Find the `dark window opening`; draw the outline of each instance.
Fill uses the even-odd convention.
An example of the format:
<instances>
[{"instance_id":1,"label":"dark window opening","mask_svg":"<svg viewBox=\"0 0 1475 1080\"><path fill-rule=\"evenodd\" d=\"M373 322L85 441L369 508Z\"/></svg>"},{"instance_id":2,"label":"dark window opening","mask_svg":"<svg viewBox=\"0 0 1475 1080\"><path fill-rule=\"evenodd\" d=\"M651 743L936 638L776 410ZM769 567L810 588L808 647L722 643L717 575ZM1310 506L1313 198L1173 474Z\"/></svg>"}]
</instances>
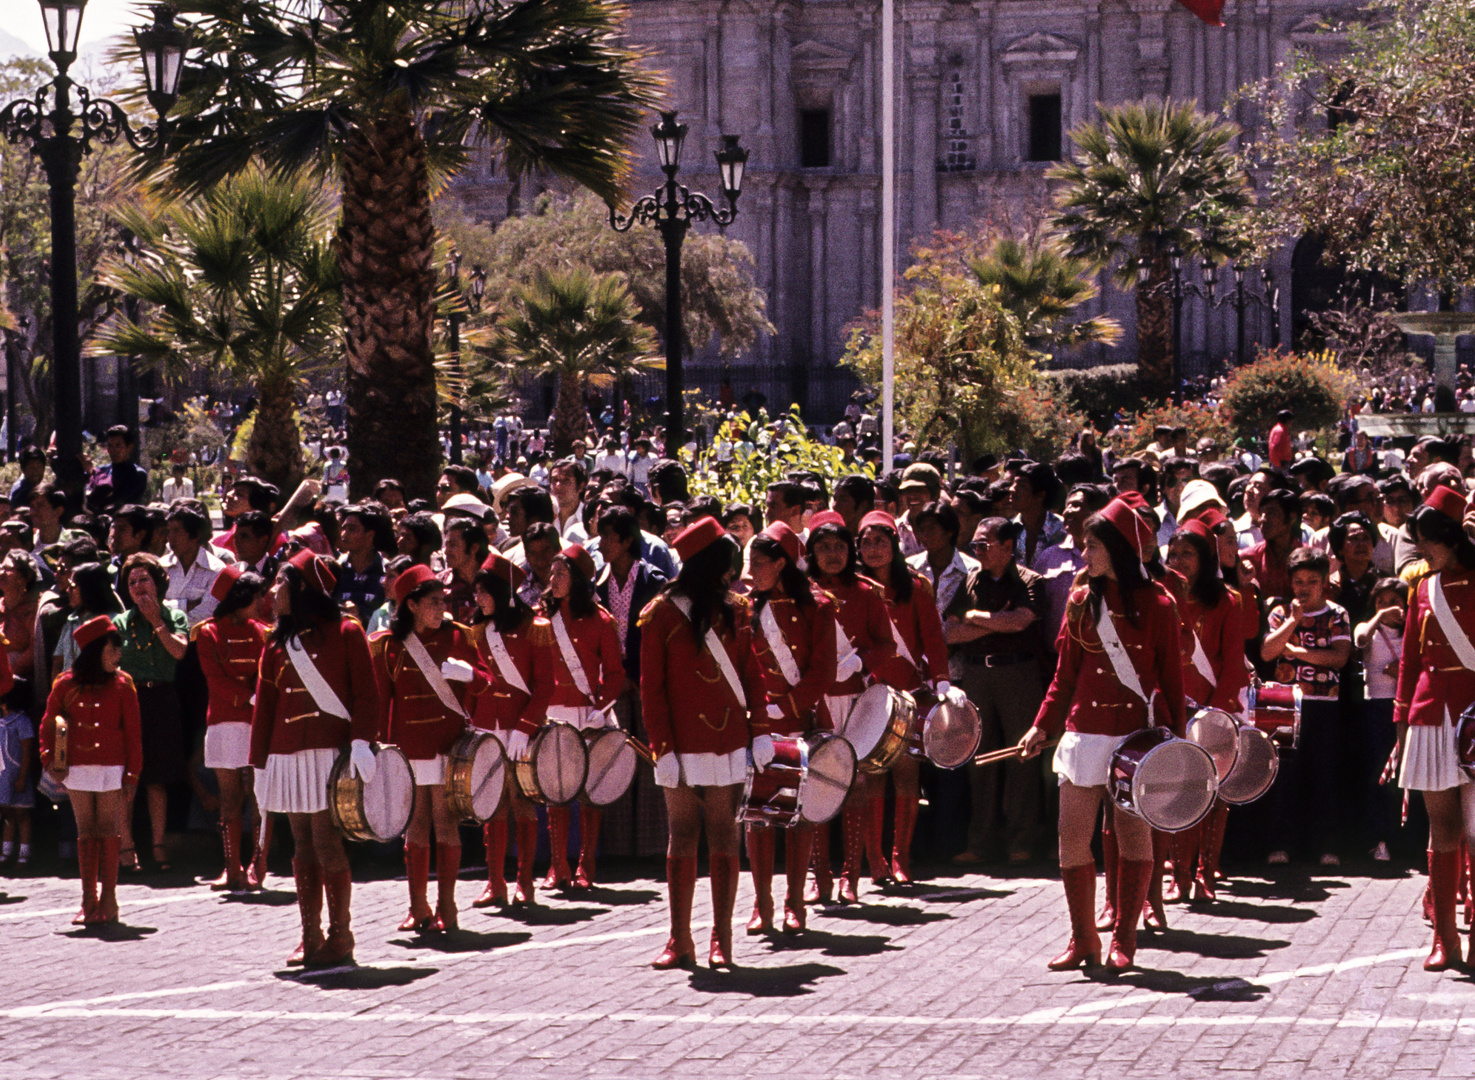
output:
<instances>
[{"instance_id":1,"label":"dark window opening","mask_svg":"<svg viewBox=\"0 0 1475 1080\"><path fill-rule=\"evenodd\" d=\"M1062 109L1060 93L1047 94L1031 94L1028 100L1028 161L1040 162L1061 160L1062 136Z\"/></svg>"},{"instance_id":2,"label":"dark window opening","mask_svg":"<svg viewBox=\"0 0 1475 1080\"><path fill-rule=\"evenodd\" d=\"M826 109L800 110L799 117L799 152L801 168L828 168L831 164L830 137L830 111Z\"/></svg>"}]
</instances>

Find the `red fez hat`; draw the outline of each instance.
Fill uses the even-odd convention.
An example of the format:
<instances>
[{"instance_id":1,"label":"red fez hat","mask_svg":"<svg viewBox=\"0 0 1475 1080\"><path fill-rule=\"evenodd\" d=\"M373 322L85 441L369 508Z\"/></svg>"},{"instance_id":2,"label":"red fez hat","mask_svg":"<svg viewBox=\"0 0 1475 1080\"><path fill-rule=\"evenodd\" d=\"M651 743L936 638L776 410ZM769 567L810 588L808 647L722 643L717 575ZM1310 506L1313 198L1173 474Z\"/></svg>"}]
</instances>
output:
<instances>
[{"instance_id":1,"label":"red fez hat","mask_svg":"<svg viewBox=\"0 0 1475 1080\"><path fill-rule=\"evenodd\" d=\"M860 530L863 531L867 528L873 526L882 528L890 532L894 535L898 535L898 529L894 518L889 512L874 510L865 515L860 522Z\"/></svg>"},{"instance_id":2,"label":"red fez hat","mask_svg":"<svg viewBox=\"0 0 1475 1080\"><path fill-rule=\"evenodd\" d=\"M242 563L234 563L226 566L218 573L210 588L210 594L218 602L224 602L231 588L244 572L246 568Z\"/></svg>"},{"instance_id":3,"label":"red fez hat","mask_svg":"<svg viewBox=\"0 0 1475 1080\"><path fill-rule=\"evenodd\" d=\"M492 550L481 565L481 569L492 573L504 579L514 590L520 587L525 580L525 574L522 569L498 551Z\"/></svg>"},{"instance_id":4,"label":"red fez hat","mask_svg":"<svg viewBox=\"0 0 1475 1080\"><path fill-rule=\"evenodd\" d=\"M1229 520L1223 511L1216 507L1210 506L1200 512L1196 520L1202 523L1212 533L1223 525Z\"/></svg>"},{"instance_id":5,"label":"red fez hat","mask_svg":"<svg viewBox=\"0 0 1475 1080\"><path fill-rule=\"evenodd\" d=\"M596 572L593 558L581 544L576 543L565 546L560 554L573 565L577 567L584 577L592 582Z\"/></svg>"},{"instance_id":6,"label":"red fez hat","mask_svg":"<svg viewBox=\"0 0 1475 1080\"><path fill-rule=\"evenodd\" d=\"M392 597L396 603L403 603L415 589L430 582L438 580L435 574L430 567L424 564L414 564L399 575L395 580L391 588Z\"/></svg>"},{"instance_id":7,"label":"red fez hat","mask_svg":"<svg viewBox=\"0 0 1475 1080\"><path fill-rule=\"evenodd\" d=\"M1465 497L1448 486L1441 484L1435 486L1423 504L1459 523L1463 520L1468 502Z\"/></svg>"},{"instance_id":8,"label":"red fez hat","mask_svg":"<svg viewBox=\"0 0 1475 1080\"><path fill-rule=\"evenodd\" d=\"M1178 531L1194 534L1211 543L1214 541L1211 528L1201 519L1193 519L1181 524Z\"/></svg>"},{"instance_id":9,"label":"red fez hat","mask_svg":"<svg viewBox=\"0 0 1475 1080\"><path fill-rule=\"evenodd\" d=\"M1115 498L1100 513L1128 542L1141 560L1145 562L1156 541L1155 535L1150 526L1135 509L1121 498Z\"/></svg>"},{"instance_id":10,"label":"red fez hat","mask_svg":"<svg viewBox=\"0 0 1475 1080\"><path fill-rule=\"evenodd\" d=\"M74 640L79 650L85 648L114 630L114 624L107 615L99 615L80 624L74 631Z\"/></svg>"},{"instance_id":11,"label":"red fez hat","mask_svg":"<svg viewBox=\"0 0 1475 1080\"><path fill-rule=\"evenodd\" d=\"M809 520L808 527L811 534L816 530L825 526L832 526L845 527L845 520L838 512L831 510L824 510L814 513Z\"/></svg>"},{"instance_id":12,"label":"red fez hat","mask_svg":"<svg viewBox=\"0 0 1475 1080\"><path fill-rule=\"evenodd\" d=\"M1128 491L1120 494L1116 497L1118 501L1122 502L1135 511L1149 508L1149 504L1144 496L1139 491Z\"/></svg>"},{"instance_id":13,"label":"red fez hat","mask_svg":"<svg viewBox=\"0 0 1475 1080\"><path fill-rule=\"evenodd\" d=\"M727 534L718 519L706 515L689 525L675 538L674 545L682 562L688 561L710 545Z\"/></svg>"},{"instance_id":14,"label":"red fez hat","mask_svg":"<svg viewBox=\"0 0 1475 1080\"><path fill-rule=\"evenodd\" d=\"M791 565L797 565L801 555L801 545L799 537L788 525L782 522L776 522L767 526L760 535L770 538L779 544L785 556Z\"/></svg>"},{"instance_id":15,"label":"red fez hat","mask_svg":"<svg viewBox=\"0 0 1475 1080\"><path fill-rule=\"evenodd\" d=\"M331 594L336 584L336 577L325 561L310 549L304 549L290 558L287 563L300 572L310 587L324 594Z\"/></svg>"}]
</instances>

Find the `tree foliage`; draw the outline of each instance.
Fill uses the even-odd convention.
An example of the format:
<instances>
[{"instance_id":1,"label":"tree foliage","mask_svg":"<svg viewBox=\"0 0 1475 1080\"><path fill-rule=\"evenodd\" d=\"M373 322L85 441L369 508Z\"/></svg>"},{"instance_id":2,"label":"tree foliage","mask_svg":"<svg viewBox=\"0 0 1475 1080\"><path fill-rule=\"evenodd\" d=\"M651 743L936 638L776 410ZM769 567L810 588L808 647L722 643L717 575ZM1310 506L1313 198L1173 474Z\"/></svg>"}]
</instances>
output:
<instances>
[{"instance_id":1,"label":"tree foliage","mask_svg":"<svg viewBox=\"0 0 1475 1080\"><path fill-rule=\"evenodd\" d=\"M984 286L997 286L1000 302L1020 320L1028 346L1045 353L1091 343L1115 345L1123 335L1120 325L1108 315L1076 320L1079 308L1099 295L1099 288L1092 279L1093 263L1068 254L1058 239L1043 237L1037 233L1023 240L1007 237L995 237L983 252L966 260L975 279Z\"/></svg>"},{"instance_id":2,"label":"tree foliage","mask_svg":"<svg viewBox=\"0 0 1475 1080\"><path fill-rule=\"evenodd\" d=\"M1233 435L1220 410L1208 408L1198 402L1186 402L1181 406L1166 402L1154 405L1149 403L1128 415L1126 421L1113 429L1112 442L1118 453L1131 454L1144 448L1154 441L1156 429L1160 426L1187 427L1190 447L1203 437L1213 438L1222 449L1228 446Z\"/></svg>"},{"instance_id":3,"label":"tree foliage","mask_svg":"<svg viewBox=\"0 0 1475 1080\"><path fill-rule=\"evenodd\" d=\"M789 473L801 470L812 471L829 478L855 473L874 478L874 468L858 460L845 464L841 448L811 438L797 403L782 415L776 430L771 427L767 413L761 410L757 416L745 412L719 424L712 445L700 453L691 474L689 486L693 495L712 495L727 504L742 502L761 509L768 484L786 479ZM735 454L729 463L719 462L715 442L726 440L737 445L747 438L757 449L745 457Z\"/></svg>"},{"instance_id":4,"label":"tree foliage","mask_svg":"<svg viewBox=\"0 0 1475 1080\"><path fill-rule=\"evenodd\" d=\"M1342 417L1354 384L1352 377L1336 365L1330 353L1266 353L1254 362L1234 371L1226 381L1221 396L1221 410L1226 421L1240 437L1264 437L1275 422L1276 413L1288 407L1294 410L1296 427L1307 431L1333 427Z\"/></svg>"}]
</instances>

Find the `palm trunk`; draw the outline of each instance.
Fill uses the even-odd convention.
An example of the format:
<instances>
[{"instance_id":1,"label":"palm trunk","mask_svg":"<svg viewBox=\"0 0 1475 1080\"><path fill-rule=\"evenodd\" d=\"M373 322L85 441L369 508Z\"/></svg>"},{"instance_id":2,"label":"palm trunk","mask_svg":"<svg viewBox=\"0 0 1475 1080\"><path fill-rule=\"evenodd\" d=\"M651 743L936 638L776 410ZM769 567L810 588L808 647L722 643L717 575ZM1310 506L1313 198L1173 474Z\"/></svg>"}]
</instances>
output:
<instances>
[{"instance_id":1,"label":"palm trunk","mask_svg":"<svg viewBox=\"0 0 1475 1080\"><path fill-rule=\"evenodd\" d=\"M586 428L584 400L585 378L581 375L563 371L558 377L557 394L550 424L550 435L553 455L558 459L571 453L573 440L586 436Z\"/></svg>"},{"instance_id":2,"label":"palm trunk","mask_svg":"<svg viewBox=\"0 0 1475 1080\"><path fill-rule=\"evenodd\" d=\"M245 452L249 472L275 485L285 494L292 492L301 481L305 472L301 436L294 412L294 402L290 382L273 380L260 383L257 388L259 402Z\"/></svg>"},{"instance_id":3,"label":"palm trunk","mask_svg":"<svg viewBox=\"0 0 1475 1080\"><path fill-rule=\"evenodd\" d=\"M366 497L381 478L394 477L402 481L407 498L431 498L441 463L431 329L434 316L433 226L430 212L424 142L407 109L399 109L355 130L346 141L342 169L342 221L334 243L342 269L347 371L347 446L352 498Z\"/></svg>"},{"instance_id":4,"label":"palm trunk","mask_svg":"<svg viewBox=\"0 0 1475 1080\"><path fill-rule=\"evenodd\" d=\"M1172 309L1169 256L1164 253L1154 257L1147 282L1139 283L1136 294L1138 350L1138 360L1141 373L1152 388L1163 393L1171 392L1173 352Z\"/></svg>"}]
</instances>

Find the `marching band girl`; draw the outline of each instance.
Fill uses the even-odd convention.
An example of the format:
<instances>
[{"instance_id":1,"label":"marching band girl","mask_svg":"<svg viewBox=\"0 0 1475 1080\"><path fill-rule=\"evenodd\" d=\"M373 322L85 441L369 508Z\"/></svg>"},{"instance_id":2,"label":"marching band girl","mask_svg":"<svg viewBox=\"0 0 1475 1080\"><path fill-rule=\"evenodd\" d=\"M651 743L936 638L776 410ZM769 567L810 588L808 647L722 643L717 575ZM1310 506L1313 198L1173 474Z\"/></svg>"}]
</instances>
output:
<instances>
[{"instance_id":1,"label":"marching band girl","mask_svg":"<svg viewBox=\"0 0 1475 1080\"><path fill-rule=\"evenodd\" d=\"M448 751L468 726L468 711L488 684L467 629L448 618L446 586L427 566L415 564L395 579L391 594L397 606L389 634L381 640L375 659L382 701L381 735L399 748L408 758L415 781L414 803L404 848L411 909L398 928L402 931L449 931L458 928L455 888L460 862L459 824L447 808L445 786ZM432 823L436 842L437 906L432 913L427 898Z\"/></svg>"},{"instance_id":2,"label":"marching band girl","mask_svg":"<svg viewBox=\"0 0 1475 1080\"><path fill-rule=\"evenodd\" d=\"M1094 919L1095 865L1090 844L1115 749L1123 737L1149 725L1166 725L1181 737L1185 724L1180 622L1172 596L1146 576L1142 561L1156 541L1153 529L1126 503L1118 498L1087 522L1085 550L1088 584L1074 588L1057 642L1058 667L1034 725L1018 743L1022 757L1034 758L1051 735L1064 730L1053 765L1061 779L1059 827L1061 868L1073 932L1067 949L1047 965L1054 971L1101 963L1101 944ZM1144 906L1153 865L1150 829L1144 820L1128 813L1115 815L1119 850L1116 916L1108 967L1119 972L1134 962L1137 923Z\"/></svg>"},{"instance_id":3,"label":"marching band girl","mask_svg":"<svg viewBox=\"0 0 1475 1080\"><path fill-rule=\"evenodd\" d=\"M708 842L714 922L709 955L710 967L732 967L731 919L738 886L738 835L736 813L751 743L755 767L764 768L772 758L772 739L752 734L768 714L763 672L755 650L748 602L729 592L741 556L717 519L703 517L679 533L674 544L683 563L677 578L641 613L642 710L655 759L655 782L665 790L670 832L667 867L671 936L652 966L663 969L696 964L690 922L697 870L697 843L704 828Z\"/></svg>"},{"instance_id":4,"label":"marching band girl","mask_svg":"<svg viewBox=\"0 0 1475 1080\"><path fill-rule=\"evenodd\" d=\"M754 638L770 704L755 729L762 735L799 735L831 725L821 706L822 695L835 681L837 643L834 604L818 592L800 569L801 545L797 533L778 521L753 538L748 549L749 572L755 619ZM750 935L773 931L772 879L776 847L775 828L750 823L747 830L748 855L756 893L755 909L746 929ZM813 825L796 824L785 830L785 862L787 886L784 910L784 931L792 933L804 930L806 923L804 890L814 835Z\"/></svg>"},{"instance_id":5,"label":"marching band girl","mask_svg":"<svg viewBox=\"0 0 1475 1080\"><path fill-rule=\"evenodd\" d=\"M323 968L352 961L354 941L350 926L351 874L342 838L332 823L327 804L329 775L340 752L349 748L352 774L368 781L374 775L375 757L370 743L380 724L379 690L366 634L359 622L343 614L331 598L336 579L327 563L310 550L300 551L280 567L271 591L277 623L262 656L257 696L252 722L251 765L263 771L258 798L262 813L287 813L294 840L294 870L303 940L287 962ZM329 914L328 935L322 935L321 915L325 890Z\"/></svg>"},{"instance_id":6,"label":"marching band girl","mask_svg":"<svg viewBox=\"0 0 1475 1080\"><path fill-rule=\"evenodd\" d=\"M478 697L473 722L479 728L493 731L502 741L509 762L526 757L529 739L545 719L554 684L553 638L550 625L524 604L518 592L524 578L523 571L499 552L491 551L472 583L478 610L475 639L486 669L492 673L492 688ZM529 905L534 902L533 866L537 843L537 820L535 807L509 775L506 797L494 817L483 825L489 878L485 892L472 905L476 907L503 906L507 901L504 873L509 816L516 821L517 867L515 906Z\"/></svg>"}]
</instances>

